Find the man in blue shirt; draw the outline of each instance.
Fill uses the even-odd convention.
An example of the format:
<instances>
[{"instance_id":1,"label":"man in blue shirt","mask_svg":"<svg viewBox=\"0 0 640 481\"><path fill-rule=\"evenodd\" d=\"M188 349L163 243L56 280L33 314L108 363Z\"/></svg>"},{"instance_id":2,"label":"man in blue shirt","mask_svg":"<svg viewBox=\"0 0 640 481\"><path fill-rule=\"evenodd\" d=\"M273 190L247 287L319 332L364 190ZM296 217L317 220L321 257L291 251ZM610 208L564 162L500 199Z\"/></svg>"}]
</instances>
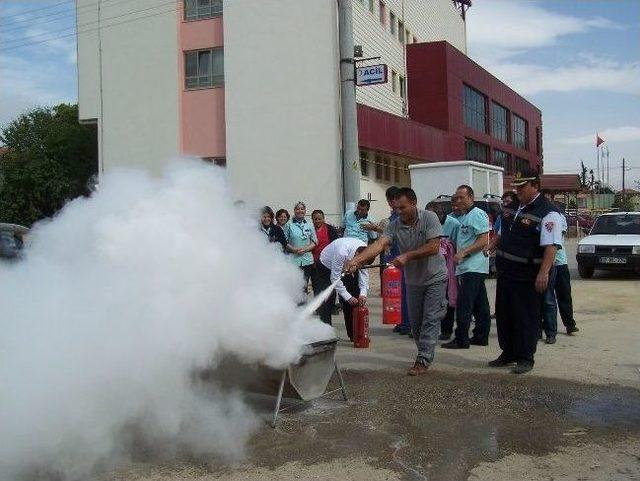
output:
<instances>
[{"instance_id":1,"label":"man in blue shirt","mask_svg":"<svg viewBox=\"0 0 640 481\"><path fill-rule=\"evenodd\" d=\"M490 225L488 215L481 209L474 207L474 191L469 185L461 185L456 191L456 195L461 214L457 219L460 225L456 241L456 276L458 283L458 293L456 309L456 327L454 339L450 342L443 344L442 348L457 349L468 349L470 344L484 346L488 345L488 338L490 327L490 309L485 284L485 279L489 272L489 258L483 254L483 249L488 245ZM472 314L475 318L474 336L469 340L469 331Z\"/></svg>"},{"instance_id":2,"label":"man in blue shirt","mask_svg":"<svg viewBox=\"0 0 640 481\"><path fill-rule=\"evenodd\" d=\"M370 202L365 199L361 199L358 203L355 211L347 212L343 218L344 237L351 237L359 239L368 244L369 240L373 240L377 238L376 230L378 226L369 217Z\"/></svg>"}]
</instances>

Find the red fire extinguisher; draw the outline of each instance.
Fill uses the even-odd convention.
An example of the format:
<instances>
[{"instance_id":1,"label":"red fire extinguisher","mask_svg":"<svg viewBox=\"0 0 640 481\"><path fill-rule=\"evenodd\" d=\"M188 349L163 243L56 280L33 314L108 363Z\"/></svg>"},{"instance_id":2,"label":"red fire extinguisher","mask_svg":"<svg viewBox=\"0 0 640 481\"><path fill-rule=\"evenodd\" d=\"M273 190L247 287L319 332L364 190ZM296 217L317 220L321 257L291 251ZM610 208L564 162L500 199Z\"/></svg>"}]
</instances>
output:
<instances>
[{"instance_id":1,"label":"red fire extinguisher","mask_svg":"<svg viewBox=\"0 0 640 481\"><path fill-rule=\"evenodd\" d=\"M402 270L392 265L383 270L382 281L383 307L383 313L382 320L383 324L399 325L402 321Z\"/></svg>"},{"instance_id":2,"label":"red fire extinguisher","mask_svg":"<svg viewBox=\"0 0 640 481\"><path fill-rule=\"evenodd\" d=\"M355 306L353 309L353 344L355 348L368 348L370 343L369 332L369 309L365 306Z\"/></svg>"}]
</instances>

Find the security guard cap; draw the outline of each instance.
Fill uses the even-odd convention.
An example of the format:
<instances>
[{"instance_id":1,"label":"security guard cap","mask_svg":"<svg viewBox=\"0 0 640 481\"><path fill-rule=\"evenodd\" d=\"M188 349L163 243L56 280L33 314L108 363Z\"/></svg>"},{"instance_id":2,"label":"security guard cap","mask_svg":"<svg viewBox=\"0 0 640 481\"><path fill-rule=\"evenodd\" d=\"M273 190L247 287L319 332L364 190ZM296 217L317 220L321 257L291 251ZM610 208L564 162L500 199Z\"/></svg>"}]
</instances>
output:
<instances>
[{"instance_id":1,"label":"security guard cap","mask_svg":"<svg viewBox=\"0 0 640 481\"><path fill-rule=\"evenodd\" d=\"M531 169L525 169L521 172L517 172L513 181L511 185L515 187L523 186L529 182L535 181L539 181L539 176L537 172Z\"/></svg>"}]
</instances>

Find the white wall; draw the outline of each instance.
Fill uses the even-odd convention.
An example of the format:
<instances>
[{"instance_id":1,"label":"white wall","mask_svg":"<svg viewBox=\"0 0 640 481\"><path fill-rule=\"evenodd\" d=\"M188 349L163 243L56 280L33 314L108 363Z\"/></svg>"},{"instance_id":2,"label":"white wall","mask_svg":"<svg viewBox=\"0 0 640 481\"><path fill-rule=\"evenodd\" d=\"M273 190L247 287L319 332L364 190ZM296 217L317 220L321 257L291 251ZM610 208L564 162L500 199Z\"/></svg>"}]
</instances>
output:
<instances>
[{"instance_id":1,"label":"white wall","mask_svg":"<svg viewBox=\"0 0 640 481\"><path fill-rule=\"evenodd\" d=\"M258 9L255 0L224 1L225 75L225 98L227 166L235 197L251 203L270 205L274 209L283 207L291 210L296 201L303 200L309 209L322 208L333 223L341 217L342 188L341 184L339 78L339 61L337 39L337 16L335 0L262 0Z\"/></svg>"},{"instance_id":2,"label":"white wall","mask_svg":"<svg viewBox=\"0 0 640 481\"><path fill-rule=\"evenodd\" d=\"M133 0L123 3L102 2L102 82L100 78L97 24L82 28L89 18L97 19L96 0L76 0L79 11L78 58L80 119L97 118L102 135L101 160L105 171L120 166L144 168L157 173L165 163L179 154L178 100L179 96L177 6L154 0ZM102 112L100 112L100 83L102 83Z\"/></svg>"},{"instance_id":3,"label":"white wall","mask_svg":"<svg viewBox=\"0 0 640 481\"><path fill-rule=\"evenodd\" d=\"M466 54L466 36L464 22L451 0L385 0L386 10L386 26L382 25L379 20L379 0L374 0L374 13L369 11L369 0L353 0L354 44L363 45L364 57L382 56L380 60L371 63L386 63L389 67L389 83L377 86L359 87L357 91L357 102L365 104L398 115L403 115L403 103L399 91L394 93L391 84L391 73L392 69L406 78L406 71L404 59L404 49L397 36L391 35L389 23L389 11L393 11L397 18L403 21L403 4L405 29L409 29L411 37L416 36L419 43L445 40Z\"/></svg>"}]
</instances>

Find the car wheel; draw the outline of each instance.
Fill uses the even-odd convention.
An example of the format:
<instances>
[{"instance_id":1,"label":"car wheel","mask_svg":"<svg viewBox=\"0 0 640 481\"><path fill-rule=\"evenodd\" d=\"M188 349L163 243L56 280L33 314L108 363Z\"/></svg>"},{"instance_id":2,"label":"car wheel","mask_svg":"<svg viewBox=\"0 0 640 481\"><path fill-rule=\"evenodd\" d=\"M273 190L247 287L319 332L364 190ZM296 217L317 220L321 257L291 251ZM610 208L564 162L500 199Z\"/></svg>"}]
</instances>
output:
<instances>
[{"instance_id":1,"label":"car wheel","mask_svg":"<svg viewBox=\"0 0 640 481\"><path fill-rule=\"evenodd\" d=\"M580 277L584 279L588 279L592 277L594 272L594 268L591 266L584 265L579 263L578 266L578 272Z\"/></svg>"}]
</instances>

